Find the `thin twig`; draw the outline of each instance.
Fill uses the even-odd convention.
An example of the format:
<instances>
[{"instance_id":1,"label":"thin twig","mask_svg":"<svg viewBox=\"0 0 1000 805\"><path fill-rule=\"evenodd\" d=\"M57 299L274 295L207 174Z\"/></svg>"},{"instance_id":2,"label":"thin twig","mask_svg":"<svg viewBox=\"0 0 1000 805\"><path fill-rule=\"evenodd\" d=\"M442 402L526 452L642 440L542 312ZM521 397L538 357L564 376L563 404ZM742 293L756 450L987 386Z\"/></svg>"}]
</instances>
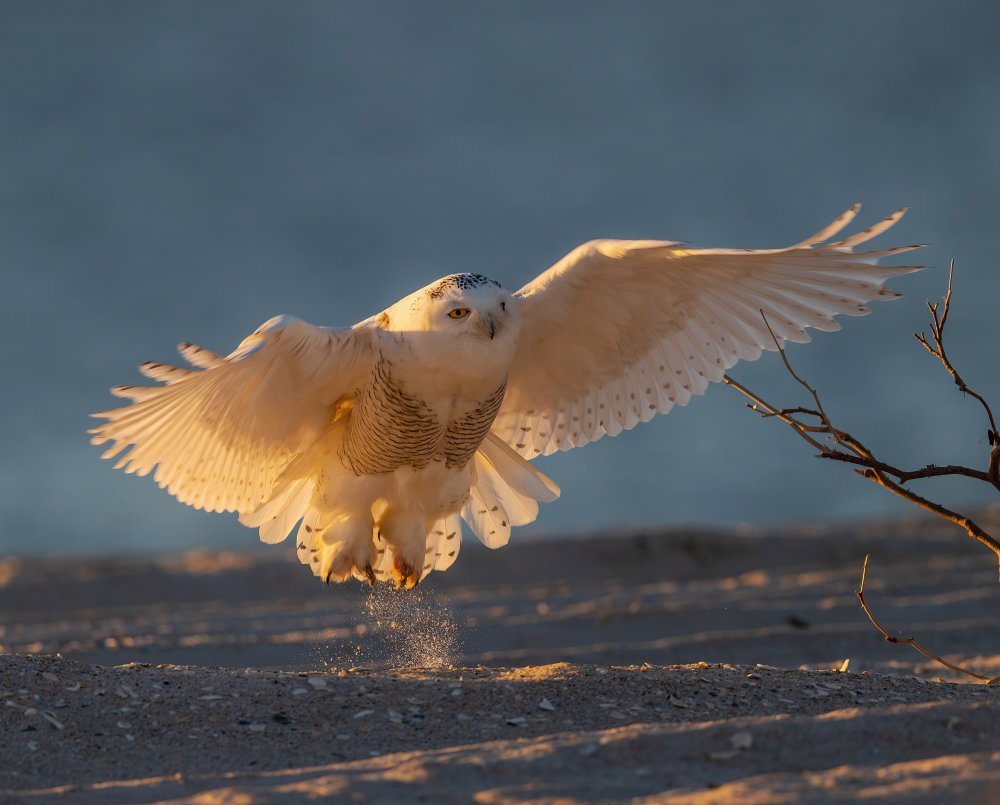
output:
<instances>
[{"instance_id":1,"label":"thin twig","mask_svg":"<svg viewBox=\"0 0 1000 805\"><path fill-rule=\"evenodd\" d=\"M829 433L835 440L840 441L840 435L833 426L824 409L817 391L807 382L797 374L792 366L785 350L773 330L764 311L760 309L761 316L788 372L798 383L810 393L816 405L816 411L812 413L819 418Z\"/></svg>"},{"instance_id":2,"label":"thin twig","mask_svg":"<svg viewBox=\"0 0 1000 805\"><path fill-rule=\"evenodd\" d=\"M962 393L973 397L980 403L986 414L989 422L987 435L991 450L987 473L987 481L1000 490L1000 437L991 407L984 397L969 387L952 363L946 352L943 341L944 330L950 311L955 263L952 258L949 267L947 291L942 303L925 303L932 319L930 325L932 345L924 333L914 333L915 338L930 354L937 358Z\"/></svg>"},{"instance_id":3,"label":"thin twig","mask_svg":"<svg viewBox=\"0 0 1000 805\"><path fill-rule=\"evenodd\" d=\"M947 465L943 466L929 465L919 470L906 471L872 458L860 458L847 454L840 453L829 457L844 462L873 468L893 476L898 479L901 484L914 480L948 476L960 476L988 482L989 480L986 472L959 465Z\"/></svg>"},{"instance_id":4,"label":"thin twig","mask_svg":"<svg viewBox=\"0 0 1000 805\"><path fill-rule=\"evenodd\" d=\"M792 427L793 431L814 447L823 453L828 450L823 444L813 439L801 428L799 423L790 415L786 414L781 410L771 405L755 394L747 389L728 375L722 377L724 383L732 387L753 401L753 405L747 406L754 410L760 412L764 415L776 417Z\"/></svg>"},{"instance_id":5,"label":"thin twig","mask_svg":"<svg viewBox=\"0 0 1000 805\"><path fill-rule=\"evenodd\" d=\"M984 682L988 685L1000 682L1000 677L990 677L974 672L950 662L924 649L913 637L901 638L891 635L877 620L865 598L864 589L869 559L867 554L864 561L859 589L856 591L856 595L863 610L873 625L882 635L885 640L891 643L909 645L924 656L955 671Z\"/></svg>"}]
</instances>

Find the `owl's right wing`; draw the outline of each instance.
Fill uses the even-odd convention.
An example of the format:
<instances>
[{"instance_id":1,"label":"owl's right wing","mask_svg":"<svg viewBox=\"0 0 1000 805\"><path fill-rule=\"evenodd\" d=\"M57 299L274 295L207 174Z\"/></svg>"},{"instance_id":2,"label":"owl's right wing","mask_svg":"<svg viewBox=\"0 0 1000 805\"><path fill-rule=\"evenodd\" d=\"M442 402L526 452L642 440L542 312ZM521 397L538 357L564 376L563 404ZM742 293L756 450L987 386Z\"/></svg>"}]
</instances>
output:
<instances>
[{"instance_id":1,"label":"owl's right wing","mask_svg":"<svg viewBox=\"0 0 1000 805\"><path fill-rule=\"evenodd\" d=\"M90 431L94 445L112 442L101 458L113 458L131 445L131 449L119 457L115 467L143 476L155 469L154 480L183 503L209 511L252 511L267 498L282 470L331 423L338 400L364 383L373 367L379 330L363 326L341 330L314 326L290 316L277 316L261 326L225 358L191 344L180 344L179 352L195 369L179 368L157 363L141 364L142 374L165 385L115 387L111 393L132 400L130 405L92 415L107 421Z\"/></svg>"},{"instance_id":2,"label":"owl's right wing","mask_svg":"<svg viewBox=\"0 0 1000 805\"><path fill-rule=\"evenodd\" d=\"M521 332L502 407L492 430L526 458L581 446L607 435L615 435L700 394L739 360L753 360L776 346L761 314L765 315L778 343L809 341L808 327L828 332L839 329L835 315L858 316L870 312L865 302L895 298L900 294L882 287L887 279L917 270L917 266L881 266L878 260L920 247L910 246L860 251L853 249L889 229L904 214L902 209L867 230L827 243L856 216L857 204L820 232L790 247L775 249L690 249L673 242L606 240L584 243L515 294L521 317Z\"/></svg>"}]
</instances>

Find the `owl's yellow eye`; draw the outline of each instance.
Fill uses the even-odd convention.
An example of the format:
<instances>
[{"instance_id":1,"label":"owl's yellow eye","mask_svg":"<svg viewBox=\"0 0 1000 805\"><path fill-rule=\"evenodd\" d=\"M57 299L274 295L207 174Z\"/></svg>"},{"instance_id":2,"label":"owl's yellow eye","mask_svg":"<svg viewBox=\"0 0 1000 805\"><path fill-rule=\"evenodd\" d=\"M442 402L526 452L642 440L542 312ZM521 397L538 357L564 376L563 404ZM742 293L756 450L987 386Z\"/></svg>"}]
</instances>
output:
<instances>
[{"instance_id":1,"label":"owl's yellow eye","mask_svg":"<svg viewBox=\"0 0 1000 805\"><path fill-rule=\"evenodd\" d=\"M469 315L470 310L467 308L458 308L451 310L448 314L451 318L456 319L460 319L464 318Z\"/></svg>"}]
</instances>

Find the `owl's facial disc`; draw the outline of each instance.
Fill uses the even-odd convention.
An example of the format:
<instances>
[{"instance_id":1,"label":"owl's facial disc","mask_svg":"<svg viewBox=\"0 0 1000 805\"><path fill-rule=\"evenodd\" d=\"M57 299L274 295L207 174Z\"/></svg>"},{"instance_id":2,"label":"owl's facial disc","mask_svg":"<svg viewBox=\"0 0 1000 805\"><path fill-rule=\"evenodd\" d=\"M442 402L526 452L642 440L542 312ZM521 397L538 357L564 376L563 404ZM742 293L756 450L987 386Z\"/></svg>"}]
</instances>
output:
<instances>
[{"instance_id":1,"label":"owl's facial disc","mask_svg":"<svg viewBox=\"0 0 1000 805\"><path fill-rule=\"evenodd\" d=\"M479 275L459 274L445 278L429 288L428 295L437 313L438 326L451 332L463 332L488 340L493 340L501 333L508 321L510 315L511 295L495 282Z\"/></svg>"}]
</instances>

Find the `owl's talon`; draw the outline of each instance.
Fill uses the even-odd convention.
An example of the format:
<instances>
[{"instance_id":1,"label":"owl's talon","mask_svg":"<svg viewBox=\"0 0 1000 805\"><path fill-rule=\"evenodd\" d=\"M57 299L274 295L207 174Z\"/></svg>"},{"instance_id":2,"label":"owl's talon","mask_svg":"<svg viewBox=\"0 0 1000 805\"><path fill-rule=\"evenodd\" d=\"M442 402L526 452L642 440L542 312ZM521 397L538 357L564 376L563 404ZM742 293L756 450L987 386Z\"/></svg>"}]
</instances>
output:
<instances>
[{"instance_id":1,"label":"owl's talon","mask_svg":"<svg viewBox=\"0 0 1000 805\"><path fill-rule=\"evenodd\" d=\"M393 563L393 579L397 589L411 589L415 587L419 580L419 576L414 566L397 557Z\"/></svg>"},{"instance_id":2,"label":"owl's talon","mask_svg":"<svg viewBox=\"0 0 1000 805\"><path fill-rule=\"evenodd\" d=\"M370 586L374 586L376 582L376 576L371 564L372 563L367 563L363 569L364 574Z\"/></svg>"}]
</instances>

